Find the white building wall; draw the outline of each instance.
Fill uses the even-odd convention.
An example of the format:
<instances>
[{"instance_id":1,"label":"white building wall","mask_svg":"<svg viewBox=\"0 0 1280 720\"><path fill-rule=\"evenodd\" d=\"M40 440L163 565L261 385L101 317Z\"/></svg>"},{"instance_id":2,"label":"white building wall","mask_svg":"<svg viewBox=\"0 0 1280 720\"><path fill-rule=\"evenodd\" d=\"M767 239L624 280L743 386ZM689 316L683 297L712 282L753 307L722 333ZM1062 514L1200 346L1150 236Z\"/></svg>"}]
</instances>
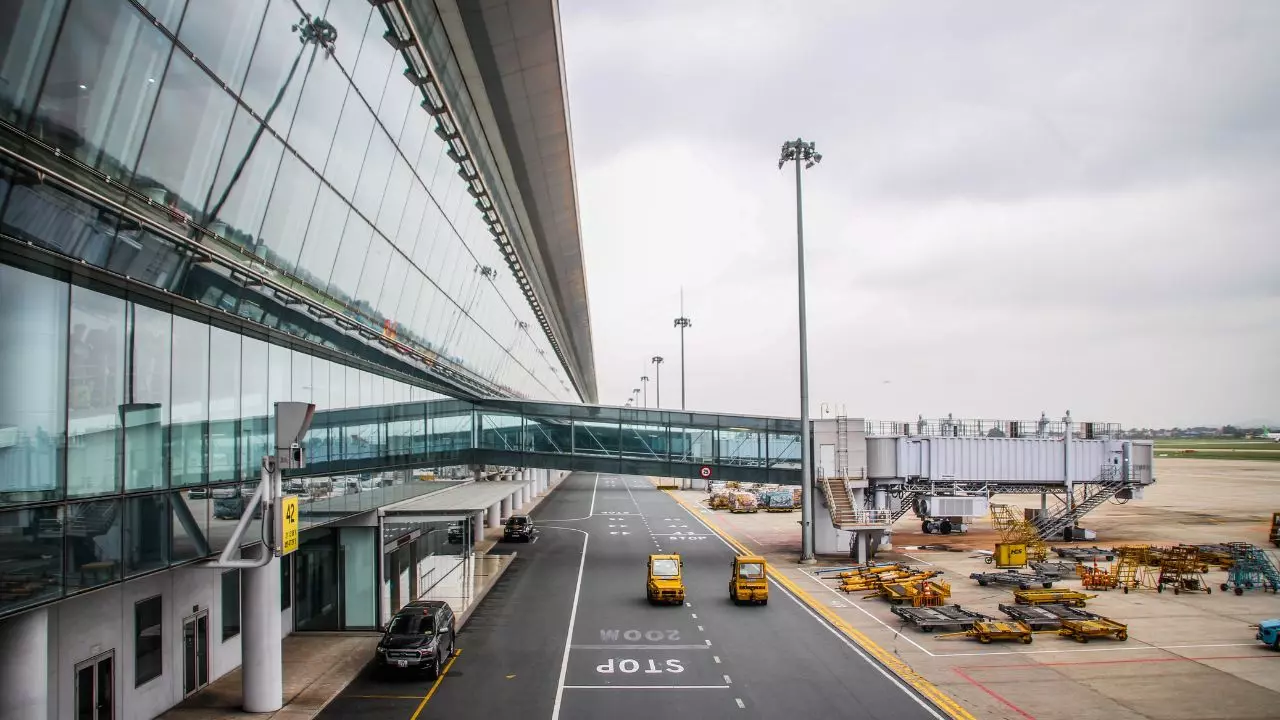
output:
<instances>
[{"instance_id":1,"label":"white building wall","mask_svg":"<svg viewBox=\"0 0 1280 720\"><path fill-rule=\"evenodd\" d=\"M115 686L113 696L118 720L150 720L175 705L183 699L183 620L201 611L208 611L209 675L210 682L241 665L241 634L222 642L221 570L187 567L147 576L75 597L33 612L46 614L48 659L43 677L47 685L48 718L70 720L74 715L75 665L110 651L114 651ZM135 603L158 595L163 599L163 647L161 675L138 687L134 686ZM6 663L0 666L0 718L25 717L9 713L9 707L29 707L18 688L11 687L12 681L26 677L19 666ZM19 648L29 644L28 631L35 627L25 615L0 621L0 649ZM282 611L282 637L292 632L292 611ZM40 664L40 658L24 652L20 662Z\"/></svg>"}]
</instances>

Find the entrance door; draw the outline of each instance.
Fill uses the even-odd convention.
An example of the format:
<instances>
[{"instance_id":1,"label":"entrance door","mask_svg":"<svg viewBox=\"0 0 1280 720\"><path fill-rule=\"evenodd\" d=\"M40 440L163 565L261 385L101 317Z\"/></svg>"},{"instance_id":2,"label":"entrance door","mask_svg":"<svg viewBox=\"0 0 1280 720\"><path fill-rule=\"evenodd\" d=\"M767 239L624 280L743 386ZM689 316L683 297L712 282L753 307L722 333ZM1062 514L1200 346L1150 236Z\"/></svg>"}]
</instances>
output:
<instances>
[{"instance_id":1,"label":"entrance door","mask_svg":"<svg viewBox=\"0 0 1280 720\"><path fill-rule=\"evenodd\" d=\"M209 683L208 616L208 612L202 612L184 619L183 625L183 649L184 697L193 693Z\"/></svg>"},{"instance_id":2,"label":"entrance door","mask_svg":"<svg viewBox=\"0 0 1280 720\"><path fill-rule=\"evenodd\" d=\"M114 650L75 665L75 720L113 720L114 716L113 692L114 688Z\"/></svg>"}]
</instances>

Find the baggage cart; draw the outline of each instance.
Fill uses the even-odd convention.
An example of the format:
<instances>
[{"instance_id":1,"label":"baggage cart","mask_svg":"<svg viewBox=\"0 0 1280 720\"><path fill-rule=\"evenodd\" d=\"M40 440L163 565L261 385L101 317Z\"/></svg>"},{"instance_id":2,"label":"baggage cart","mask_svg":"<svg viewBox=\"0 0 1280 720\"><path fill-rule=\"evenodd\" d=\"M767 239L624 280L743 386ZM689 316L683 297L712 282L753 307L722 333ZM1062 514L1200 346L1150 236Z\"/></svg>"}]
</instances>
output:
<instances>
[{"instance_id":1,"label":"baggage cart","mask_svg":"<svg viewBox=\"0 0 1280 720\"><path fill-rule=\"evenodd\" d=\"M891 612L898 616L905 622L912 624L918 630L925 632L932 632L936 630L950 630L967 629L971 627L975 621L983 619L982 615L965 609L958 605L930 607L908 607L899 605L891 608Z\"/></svg>"},{"instance_id":2,"label":"baggage cart","mask_svg":"<svg viewBox=\"0 0 1280 720\"><path fill-rule=\"evenodd\" d=\"M1038 585L1043 588L1051 588L1054 581L1043 575L1019 573L1016 569L1003 572L971 573L970 578L976 580L981 587L995 584L1012 586L1026 590Z\"/></svg>"},{"instance_id":3,"label":"baggage cart","mask_svg":"<svg viewBox=\"0 0 1280 720\"><path fill-rule=\"evenodd\" d=\"M1112 637L1120 641L1127 641L1127 626L1105 617L1097 617L1092 619L1083 620L1077 619L1063 619L1059 634L1065 637L1070 637L1083 644L1092 638Z\"/></svg>"}]
</instances>

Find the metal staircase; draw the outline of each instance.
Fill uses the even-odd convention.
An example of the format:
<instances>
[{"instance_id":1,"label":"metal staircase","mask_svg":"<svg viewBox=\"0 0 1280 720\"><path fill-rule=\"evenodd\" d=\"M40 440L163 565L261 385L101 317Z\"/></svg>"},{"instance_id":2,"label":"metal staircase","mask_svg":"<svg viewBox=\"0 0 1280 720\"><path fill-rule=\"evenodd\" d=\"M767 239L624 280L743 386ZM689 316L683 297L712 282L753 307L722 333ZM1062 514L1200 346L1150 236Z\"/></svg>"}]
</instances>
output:
<instances>
[{"instance_id":1,"label":"metal staircase","mask_svg":"<svg viewBox=\"0 0 1280 720\"><path fill-rule=\"evenodd\" d=\"M833 525L837 528L853 524L857 515L843 478L820 478L820 482Z\"/></svg>"},{"instance_id":2,"label":"metal staircase","mask_svg":"<svg viewBox=\"0 0 1280 720\"><path fill-rule=\"evenodd\" d=\"M836 421L837 430L835 460L836 464L836 476L840 478L849 478L849 454L848 431L848 417L842 414L837 416Z\"/></svg>"},{"instance_id":3,"label":"metal staircase","mask_svg":"<svg viewBox=\"0 0 1280 720\"><path fill-rule=\"evenodd\" d=\"M900 507L892 512L892 520L895 522L913 509L915 499L919 493L915 492L904 492L900 500Z\"/></svg>"},{"instance_id":4,"label":"metal staircase","mask_svg":"<svg viewBox=\"0 0 1280 720\"><path fill-rule=\"evenodd\" d=\"M1073 502L1056 513L1039 517L1032 524L1039 536L1045 539L1061 538L1065 529L1075 526L1083 516L1100 506L1104 502L1116 496L1126 485L1117 468L1108 465L1093 483L1081 483L1073 496Z\"/></svg>"}]
</instances>

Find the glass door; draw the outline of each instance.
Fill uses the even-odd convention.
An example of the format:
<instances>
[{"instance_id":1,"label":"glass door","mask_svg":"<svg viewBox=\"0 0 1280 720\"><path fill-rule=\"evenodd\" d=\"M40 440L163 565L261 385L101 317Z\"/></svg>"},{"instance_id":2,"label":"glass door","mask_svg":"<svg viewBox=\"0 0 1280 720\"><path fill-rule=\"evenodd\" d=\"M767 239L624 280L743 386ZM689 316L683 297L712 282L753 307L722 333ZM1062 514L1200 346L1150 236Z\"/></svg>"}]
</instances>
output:
<instances>
[{"instance_id":1,"label":"glass door","mask_svg":"<svg viewBox=\"0 0 1280 720\"><path fill-rule=\"evenodd\" d=\"M202 612L184 619L183 625L183 659L184 697L193 693L209 683L208 612Z\"/></svg>"},{"instance_id":2,"label":"glass door","mask_svg":"<svg viewBox=\"0 0 1280 720\"><path fill-rule=\"evenodd\" d=\"M114 716L113 692L114 688L114 650L75 665L75 705L74 714L75 720L113 720Z\"/></svg>"}]
</instances>

